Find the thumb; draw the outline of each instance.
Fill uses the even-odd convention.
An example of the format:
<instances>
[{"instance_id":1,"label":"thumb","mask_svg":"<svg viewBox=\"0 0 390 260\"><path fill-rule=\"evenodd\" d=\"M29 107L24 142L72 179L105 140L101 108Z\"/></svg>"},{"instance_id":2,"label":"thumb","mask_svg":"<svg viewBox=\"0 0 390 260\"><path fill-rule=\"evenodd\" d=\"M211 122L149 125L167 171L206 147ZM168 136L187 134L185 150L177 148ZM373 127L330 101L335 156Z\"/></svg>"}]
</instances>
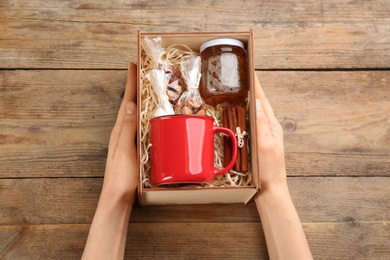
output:
<instances>
[{"instance_id":1,"label":"thumb","mask_svg":"<svg viewBox=\"0 0 390 260\"><path fill-rule=\"evenodd\" d=\"M120 136L119 135L118 148L121 150L126 151L130 151L135 145L135 140L137 125L136 107L136 103L130 101L125 104L125 114L122 122Z\"/></svg>"},{"instance_id":2,"label":"thumb","mask_svg":"<svg viewBox=\"0 0 390 260\"><path fill-rule=\"evenodd\" d=\"M266 114L265 113L263 105L260 99L256 99L256 115L257 125L263 130L264 127L264 130L269 129L269 125L270 123L268 118Z\"/></svg>"},{"instance_id":3,"label":"thumb","mask_svg":"<svg viewBox=\"0 0 390 260\"><path fill-rule=\"evenodd\" d=\"M263 105L260 99L256 99L256 111L257 131L257 138L258 148L260 151L270 142L272 134L271 133L269 120L265 113Z\"/></svg>"}]
</instances>

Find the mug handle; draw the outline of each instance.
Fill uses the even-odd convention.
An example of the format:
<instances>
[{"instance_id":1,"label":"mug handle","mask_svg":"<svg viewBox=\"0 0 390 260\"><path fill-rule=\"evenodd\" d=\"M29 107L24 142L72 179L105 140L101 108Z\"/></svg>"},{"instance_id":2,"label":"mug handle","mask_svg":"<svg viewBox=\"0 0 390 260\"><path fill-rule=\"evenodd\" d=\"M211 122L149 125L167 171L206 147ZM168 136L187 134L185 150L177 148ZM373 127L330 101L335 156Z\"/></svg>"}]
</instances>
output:
<instances>
[{"instance_id":1,"label":"mug handle","mask_svg":"<svg viewBox=\"0 0 390 260\"><path fill-rule=\"evenodd\" d=\"M216 176L224 174L228 172L234 166L236 159L238 150L237 145L237 140L235 135L233 131L227 128L223 127L221 127L213 126L213 133L222 132L228 135L232 141L232 155L231 160L227 166L219 170L215 169L214 171L214 175Z\"/></svg>"}]
</instances>

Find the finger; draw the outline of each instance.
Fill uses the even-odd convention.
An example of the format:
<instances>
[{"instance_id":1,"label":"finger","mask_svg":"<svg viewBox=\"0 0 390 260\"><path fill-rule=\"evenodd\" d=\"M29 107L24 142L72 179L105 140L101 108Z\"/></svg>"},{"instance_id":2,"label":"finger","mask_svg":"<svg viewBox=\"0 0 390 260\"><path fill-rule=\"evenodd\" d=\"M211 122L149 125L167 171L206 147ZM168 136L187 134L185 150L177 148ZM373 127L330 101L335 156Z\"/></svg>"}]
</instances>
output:
<instances>
[{"instance_id":1,"label":"finger","mask_svg":"<svg viewBox=\"0 0 390 260\"><path fill-rule=\"evenodd\" d=\"M110 141L109 146L109 152L113 150L114 149L110 149L110 147L116 147L121 129L122 122L123 122L126 112L125 113L125 108L126 102L135 102L136 100L136 89L137 81L136 76L137 66L133 63L129 63L127 81L124 96L117 116L117 120L111 133Z\"/></svg>"},{"instance_id":2,"label":"finger","mask_svg":"<svg viewBox=\"0 0 390 260\"><path fill-rule=\"evenodd\" d=\"M259 80L257 74L255 74L255 98L259 100L260 100L262 107L266 116L267 116L269 123L271 123L273 124L278 122L275 116L272 108L267 98L266 97L264 92L262 88Z\"/></svg>"},{"instance_id":3,"label":"finger","mask_svg":"<svg viewBox=\"0 0 390 260\"><path fill-rule=\"evenodd\" d=\"M275 146L275 138L273 129L268 117L267 116L263 108L264 107L261 103L260 99L256 99L256 112L257 134L257 146L259 150L259 156L269 152L276 147Z\"/></svg>"},{"instance_id":4,"label":"finger","mask_svg":"<svg viewBox=\"0 0 390 260\"><path fill-rule=\"evenodd\" d=\"M135 102L136 102L136 97L137 77L136 73L137 71L137 66L133 63L129 63L128 68L128 72L126 85L124 95L118 115L117 120L118 123L121 124L121 120L123 120L123 117L125 113L125 104L130 101Z\"/></svg>"},{"instance_id":5,"label":"finger","mask_svg":"<svg viewBox=\"0 0 390 260\"><path fill-rule=\"evenodd\" d=\"M137 65L133 63L129 63L128 70L128 75L125 92L124 99L122 99L126 102L130 101L135 102L136 102L136 97L137 77Z\"/></svg>"},{"instance_id":6,"label":"finger","mask_svg":"<svg viewBox=\"0 0 390 260\"><path fill-rule=\"evenodd\" d=\"M137 124L136 108L136 104L134 102L130 101L125 104L125 113L122 124L120 129L120 133L119 138L117 145L116 150L124 152L126 154L130 153L130 152L135 150L135 140Z\"/></svg>"},{"instance_id":7,"label":"finger","mask_svg":"<svg viewBox=\"0 0 390 260\"><path fill-rule=\"evenodd\" d=\"M259 145L261 145L268 140L271 135L271 131L269 119L266 114L264 110L264 107L260 99L256 99L256 119L258 130L257 128L258 134L258 139Z\"/></svg>"}]
</instances>

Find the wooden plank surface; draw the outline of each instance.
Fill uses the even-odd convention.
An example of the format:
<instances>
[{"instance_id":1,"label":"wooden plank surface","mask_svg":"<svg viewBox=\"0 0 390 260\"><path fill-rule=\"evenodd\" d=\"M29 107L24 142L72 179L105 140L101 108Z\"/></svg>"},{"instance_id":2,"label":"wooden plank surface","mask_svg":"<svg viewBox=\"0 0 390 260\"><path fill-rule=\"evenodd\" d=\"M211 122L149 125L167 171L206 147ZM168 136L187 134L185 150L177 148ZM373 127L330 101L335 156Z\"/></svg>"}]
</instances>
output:
<instances>
[{"instance_id":1,"label":"wooden plank surface","mask_svg":"<svg viewBox=\"0 0 390 260\"><path fill-rule=\"evenodd\" d=\"M0 155L0 177L17 177L84 176L101 176L104 169L110 132L114 124L126 81L126 71L32 71L19 70L15 71L0 71L0 87L1 91L0 102Z\"/></svg>"},{"instance_id":2,"label":"wooden plank surface","mask_svg":"<svg viewBox=\"0 0 390 260\"><path fill-rule=\"evenodd\" d=\"M255 30L255 65L263 87L284 129L289 187L315 259L388 259L390 255L390 185L390 6L387 0L271 1L241 0L201 1L167 1L5 0L0 3L0 259L80 259L102 185L109 135L115 120L126 80L127 62L136 60L137 31L161 32L241 31ZM135 206L132 214L126 250L126 259L268 259L266 245L255 203L245 205Z\"/></svg>"},{"instance_id":3,"label":"wooden plank surface","mask_svg":"<svg viewBox=\"0 0 390 260\"><path fill-rule=\"evenodd\" d=\"M248 0L244 3L238 0L225 1L179 2L173 0L157 1L126 1L114 0L109 2L102 0L89 1L85 0L56 1L40 0L32 1L25 0L3 1L0 5L0 12L3 18L9 20L41 20L100 22L133 23L138 20L143 22L143 27L167 23L171 24L181 18L185 12L187 18L184 22L191 24L190 22L203 23L206 17L208 25L230 24L221 22L235 19L231 26L255 24L261 22L340 22L389 21L390 8L386 0L360 1L339 0L317 1L302 1L286 0L282 2L278 1L264 1ZM170 16L160 14L165 11L169 11ZM218 15L214 14L213 10L218 10ZM187 12L190 8L191 12Z\"/></svg>"},{"instance_id":4,"label":"wooden plank surface","mask_svg":"<svg viewBox=\"0 0 390 260\"><path fill-rule=\"evenodd\" d=\"M102 178L38 178L34 179L0 179L0 192L1 196L0 207L0 225L28 225L51 224L87 224L91 222L97 205L102 183ZM343 177L289 177L289 185L291 194L302 221L307 222L337 222L360 221L390 221L390 189L389 191L390 181L388 177L361 177L357 178ZM257 222L259 218L255 205L252 201L247 205L217 205L155 206L135 207L131 219L132 223L175 223L207 222L211 223L224 222Z\"/></svg>"},{"instance_id":5,"label":"wooden plank surface","mask_svg":"<svg viewBox=\"0 0 390 260\"><path fill-rule=\"evenodd\" d=\"M243 223L130 223L125 259L241 259L268 259L263 232L259 222ZM388 245L390 238L390 222L356 222L341 223L305 223L304 228L314 259L387 259L390 252ZM81 224L79 225L49 225L27 226L0 226L0 259L34 259L38 258L53 259L80 259L90 225Z\"/></svg>"},{"instance_id":6,"label":"wooden plank surface","mask_svg":"<svg viewBox=\"0 0 390 260\"><path fill-rule=\"evenodd\" d=\"M170 32L237 31L253 29L255 33L255 60L257 69L326 68L387 68L390 63L390 33L388 29L390 22L390 9L386 0L366 1L291 1L286 2L249 0L242 4L240 0L225 1L187 2L165 1L133 2L126 4L121 1L37 1L4 1L0 6L0 14L2 18L0 25L0 51L1 67L6 68L124 68L129 60L136 61L136 31ZM191 10L190 16L185 10Z\"/></svg>"},{"instance_id":7,"label":"wooden plank surface","mask_svg":"<svg viewBox=\"0 0 390 260\"><path fill-rule=\"evenodd\" d=\"M0 112L0 177L78 177L87 176L98 177L103 175L104 170L109 136L116 117L126 79L126 71L106 70L6 70L0 72ZM258 73L265 91L285 132L285 140L288 174L294 176L388 176L390 171L390 89L388 85L390 81L390 73L386 71L334 72L296 71L262 71Z\"/></svg>"},{"instance_id":8,"label":"wooden plank surface","mask_svg":"<svg viewBox=\"0 0 390 260\"><path fill-rule=\"evenodd\" d=\"M127 61L137 61L137 31L142 30L141 26L117 23L98 23L43 21L6 21L0 22L0 31L3 39L0 43L0 58L2 62L1 68L41 68L48 69L52 68L73 69L123 69L127 67ZM256 69L323 69L346 68L386 68L390 63L390 34L387 29L390 23L379 23L374 25L370 22L354 24L317 24L305 23L301 24L277 23L230 27L222 26L212 26L207 31L240 31L253 29L255 33L255 63ZM144 31L163 32L170 32L175 31L176 27L164 25L147 26ZM185 27L178 31L183 32L203 31L203 27Z\"/></svg>"}]
</instances>

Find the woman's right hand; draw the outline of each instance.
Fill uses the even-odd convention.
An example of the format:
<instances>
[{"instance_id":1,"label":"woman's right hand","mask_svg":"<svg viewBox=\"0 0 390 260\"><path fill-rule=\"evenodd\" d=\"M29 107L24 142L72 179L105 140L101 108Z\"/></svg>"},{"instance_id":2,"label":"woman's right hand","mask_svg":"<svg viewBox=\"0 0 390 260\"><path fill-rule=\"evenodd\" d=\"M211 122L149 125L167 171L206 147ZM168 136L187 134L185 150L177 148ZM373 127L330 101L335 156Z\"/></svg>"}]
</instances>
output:
<instances>
[{"instance_id":1,"label":"woman's right hand","mask_svg":"<svg viewBox=\"0 0 390 260\"><path fill-rule=\"evenodd\" d=\"M313 259L298 215L290 195L287 182L284 153L283 130L281 126L278 122L256 76L255 91L257 118L257 130L258 158L261 187L260 191L255 198L256 205L260 216L265 236L270 259Z\"/></svg>"},{"instance_id":2,"label":"woman's right hand","mask_svg":"<svg viewBox=\"0 0 390 260\"><path fill-rule=\"evenodd\" d=\"M261 192L265 191L270 188L288 185L287 184L284 153L283 130L275 116L272 108L263 91L257 75L255 75L255 92L257 119L256 117L257 131L258 159L261 184Z\"/></svg>"}]
</instances>

